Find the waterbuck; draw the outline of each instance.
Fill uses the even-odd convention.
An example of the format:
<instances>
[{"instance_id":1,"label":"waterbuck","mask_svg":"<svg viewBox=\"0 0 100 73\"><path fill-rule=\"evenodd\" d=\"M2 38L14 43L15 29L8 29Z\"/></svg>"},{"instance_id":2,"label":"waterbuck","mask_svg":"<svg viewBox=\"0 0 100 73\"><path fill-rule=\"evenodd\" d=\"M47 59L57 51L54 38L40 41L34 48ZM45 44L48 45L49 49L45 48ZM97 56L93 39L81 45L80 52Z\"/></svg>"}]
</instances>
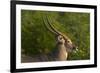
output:
<instances>
[{"instance_id":1,"label":"waterbuck","mask_svg":"<svg viewBox=\"0 0 100 73\"><path fill-rule=\"evenodd\" d=\"M20 61L24 63L25 62L37 62L52 61L66 61L68 57L70 51L71 52L73 50L75 50L77 48L72 42L66 35L59 31L55 28L54 27L52 22L50 18L51 17L45 16L43 16L43 23L47 29L48 30L55 35L56 45L55 46L55 50L51 52L48 54L44 54L44 52L41 54L36 55L38 56L34 56L22 55L22 59L21 57L22 60Z\"/></svg>"},{"instance_id":2,"label":"waterbuck","mask_svg":"<svg viewBox=\"0 0 100 73\"><path fill-rule=\"evenodd\" d=\"M54 27L52 22L50 18L51 17L45 16L44 18L43 16L43 21L45 25L46 28L56 36L55 39L56 37L56 43L57 41L56 45L55 49L56 47L55 51L54 51L50 54L53 60L58 61L63 61L67 60L69 52L70 52L75 49L77 48L72 42L66 35L59 31L55 28Z\"/></svg>"}]
</instances>

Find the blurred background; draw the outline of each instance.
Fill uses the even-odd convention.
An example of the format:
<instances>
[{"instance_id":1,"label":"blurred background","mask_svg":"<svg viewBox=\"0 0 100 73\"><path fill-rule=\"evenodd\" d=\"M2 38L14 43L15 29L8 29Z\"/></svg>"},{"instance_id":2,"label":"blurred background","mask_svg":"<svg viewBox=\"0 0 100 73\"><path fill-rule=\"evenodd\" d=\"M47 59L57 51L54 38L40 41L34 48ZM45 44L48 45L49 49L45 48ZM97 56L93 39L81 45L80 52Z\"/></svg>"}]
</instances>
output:
<instances>
[{"instance_id":1,"label":"blurred background","mask_svg":"<svg viewBox=\"0 0 100 73\"><path fill-rule=\"evenodd\" d=\"M71 39L74 44L78 46L78 50L77 53L71 52L69 56L68 55L68 60L83 60L90 59L90 15L89 13L85 13L69 12L62 12L42 11L26 10L21 10L21 45L22 53L20 54L24 55L23 54L31 56L39 55L41 53L47 54L51 52L55 49L56 49L55 47L56 43L54 34L53 34L47 30L43 22L43 16L47 15L52 19L54 27L58 30L66 35Z\"/></svg>"}]
</instances>

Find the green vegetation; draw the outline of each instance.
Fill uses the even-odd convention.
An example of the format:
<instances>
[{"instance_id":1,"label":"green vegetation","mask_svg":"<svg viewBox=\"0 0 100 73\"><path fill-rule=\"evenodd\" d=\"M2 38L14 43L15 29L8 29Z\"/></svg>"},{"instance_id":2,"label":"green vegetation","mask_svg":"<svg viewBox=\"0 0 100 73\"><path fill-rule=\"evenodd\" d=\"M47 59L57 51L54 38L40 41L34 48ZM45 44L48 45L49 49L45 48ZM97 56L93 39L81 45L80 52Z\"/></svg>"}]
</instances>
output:
<instances>
[{"instance_id":1,"label":"green vegetation","mask_svg":"<svg viewBox=\"0 0 100 73\"><path fill-rule=\"evenodd\" d=\"M49 15L52 20L54 24L55 28L56 28L61 32L62 32L68 36L73 42L73 43L77 45L79 50L78 51L77 53L71 52L71 53L68 58L70 60L80 60L89 59L90 57L90 14L88 13L84 13L68 12L58 12L40 11L26 10L22 10L21 13L21 48L25 50L24 54L35 55L41 53L48 53L55 49L56 49L55 46L55 38L54 34L53 34L46 29L42 19L44 17L42 16Z\"/></svg>"}]
</instances>

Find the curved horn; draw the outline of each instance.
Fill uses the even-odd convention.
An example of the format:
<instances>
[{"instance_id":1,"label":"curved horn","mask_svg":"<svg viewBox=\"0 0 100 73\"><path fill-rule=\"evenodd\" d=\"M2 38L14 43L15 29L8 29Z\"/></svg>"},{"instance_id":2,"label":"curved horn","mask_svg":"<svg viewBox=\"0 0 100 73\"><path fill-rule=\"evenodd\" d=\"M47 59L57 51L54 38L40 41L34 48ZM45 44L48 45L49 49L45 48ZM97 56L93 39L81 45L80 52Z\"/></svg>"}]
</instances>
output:
<instances>
[{"instance_id":1,"label":"curved horn","mask_svg":"<svg viewBox=\"0 0 100 73\"><path fill-rule=\"evenodd\" d=\"M56 32L57 35L62 35L64 38L65 39L67 40L68 38L66 35L60 32L56 29L54 27L51 23L50 19L51 21L51 19L47 17L48 23L51 28L54 32Z\"/></svg>"},{"instance_id":2,"label":"curved horn","mask_svg":"<svg viewBox=\"0 0 100 73\"><path fill-rule=\"evenodd\" d=\"M47 21L49 20L46 21L46 17L43 16L43 21L47 29L54 34L58 35L57 34L57 32L56 32L50 28L47 24L51 24Z\"/></svg>"}]
</instances>

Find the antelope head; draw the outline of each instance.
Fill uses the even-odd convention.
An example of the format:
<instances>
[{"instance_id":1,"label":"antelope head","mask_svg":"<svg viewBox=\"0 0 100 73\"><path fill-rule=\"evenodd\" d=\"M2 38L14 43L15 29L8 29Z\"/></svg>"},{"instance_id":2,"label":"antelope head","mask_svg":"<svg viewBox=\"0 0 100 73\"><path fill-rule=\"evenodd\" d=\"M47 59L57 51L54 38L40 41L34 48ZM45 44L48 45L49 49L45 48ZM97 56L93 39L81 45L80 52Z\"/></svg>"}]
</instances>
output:
<instances>
[{"instance_id":1,"label":"antelope head","mask_svg":"<svg viewBox=\"0 0 100 73\"><path fill-rule=\"evenodd\" d=\"M61 32L59 31L55 28L54 27L52 24L52 23L51 19L47 16L45 16L45 19L43 16L43 21L47 29L51 32L56 36L57 36L57 39L58 43L63 44L64 44L65 48L66 46L66 51L69 52L73 51L74 49L76 52L77 48L68 37L69 36L67 36Z\"/></svg>"}]
</instances>

